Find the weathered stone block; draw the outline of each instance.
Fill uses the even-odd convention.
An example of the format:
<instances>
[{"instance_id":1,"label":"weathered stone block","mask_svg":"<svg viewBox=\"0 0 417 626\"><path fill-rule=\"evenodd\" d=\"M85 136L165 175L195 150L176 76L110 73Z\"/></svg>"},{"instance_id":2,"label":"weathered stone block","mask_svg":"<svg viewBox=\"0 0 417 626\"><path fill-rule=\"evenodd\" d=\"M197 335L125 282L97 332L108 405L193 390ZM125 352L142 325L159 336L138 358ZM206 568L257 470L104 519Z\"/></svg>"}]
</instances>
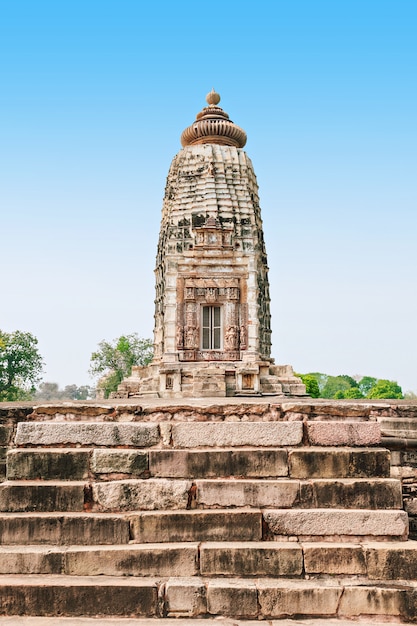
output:
<instances>
[{"instance_id":1,"label":"weathered stone block","mask_svg":"<svg viewBox=\"0 0 417 626\"><path fill-rule=\"evenodd\" d=\"M0 511L16 512L21 511L42 511L46 512L61 511L82 511L84 506L84 485L67 483L42 484L28 481L23 482L5 483L0 484Z\"/></svg>"},{"instance_id":2,"label":"weathered stone block","mask_svg":"<svg viewBox=\"0 0 417 626\"><path fill-rule=\"evenodd\" d=\"M235 576L301 576L303 569L303 553L299 544L288 542L283 543L273 542L220 542L218 543L203 543L200 548L200 566L202 574L208 576L218 575Z\"/></svg>"},{"instance_id":3,"label":"weathered stone block","mask_svg":"<svg viewBox=\"0 0 417 626\"><path fill-rule=\"evenodd\" d=\"M343 478L390 477L390 454L388 450L374 449L347 449L339 448L335 449L310 447L291 450L288 454L289 474L292 478Z\"/></svg>"},{"instance_id":4,"label":"weathered stone block","mask_svg":"<svg viewBox=\"0 0 417 626\"><path fill-rule=\"evenodd\" d=\"M0 446L8 446L10 441L10 438L12 434L12 428L9 426L4 425L0 425Z\"/></svg>"},{"instance_id":5,"label":"weathered stone block","mask_svg":"<svg viewBox=\"0 0 417 626\"><path fill-rule=\"evenodd\" d=\"M213 480L197 480L195 483L197 488L196 499L197 506L208 507L273 507L288 508L294 506L298 498L300 485L299 481L284 480L280 481L268 480L235 480L231 481Z\"/></svg>"},{"instance_id":6,"label":"weathered stone block","mask_svg":"<svg viewBox=\"0 0 417 626\"><path fill-rule=\"evenodd\" d=\"M91 471L96 474L110 474L115 473L130 474L139 476L148 469L148 452L141 452L125 450L104 450L96 449L92 451L91 464Z\"/></svg>"},{"instance_id":7,"label":"weathered stone block","mask_svg":"<svg viewBox=\"0 0 417 626\"><path fill-rule=\"evenodd\" d=\"M186 511L160 511L153 513L144 512L136 515L129 516L131 531L132 541L140 543L192 541L259 541L262 537L262 516L260 511L218 510L214 511L206 510L188 510Z\"/></svg>"},{"instance_id":8,"label":"weathered stone block","mask_svg":"<svg viewBox=\"0 0 417 626\"><path fill-rule=\"evenodd\" d=\"M7 457L7 475L9 480L15 479L17 480L21 479L82 480L88 478L89 460L89 452L82 450L73 450L57 449L53 450L35 449L23 450L15 449L9 451Z\"/></svg>"},{"instance_id":9,"label":"weathered stone block","mask_svg":"<svg viewBox=\"0 0 417 626\"><path fill-rule=\"evenodd\" d=\"M302 547L304 556L304 566L306 574L341 575L366 575L367 571L365 555L364 551L361 545L352 544L348 545L341 543L303 543Z\"/></svg>"},{"instance_id":10,"label":"weathered stone block","mask_svg":"<svg viewBox=\"0 0 417 626\"><path fill-rule=\"evenodd\" d=\"M379 424L375 422L340 422L318 421L310 421L306 423L308 439L311 445L328 446L366 446L379 444L381 440L381 434Z\"/></svg>"},{"instance_id":11,"label":"weathered stone block","mask_svg":"<svg viewBox=\"0 0 417 626\"><path fill-rule=\"evenodd\" d=\"M62 402L55 405L39 405L34 407L31 417L38 418L45 415L54 418L58 415L64 415L74 419L78 417L88 417L97 418L111 415L115 411L114 407L109 405L89 404L83 404L79 402Z\"/></svg>"},{"instance_id":12,"label":"weathered stone block","mask_svg":"<svg viewBox=\"0 0 417 626\"><path fill-rule=\"evenodd\" d=\"M65 515L62 517L60 538L63 545L76 545L80 544L91 545L123 544L128 543L130 534L128 521L124 518L107 515L102 515L95 513L77 515Z\"/></svg>"},{"instance_id":13,"label":"weathered stone block","mask_svg":"<svg viewBox=\"0 0 417 626\"><path fill-rule=\"evenodd\" d=\"M257 583L260 611L263 617L272 617L330 615L336 615L339 601L342 594L342 589L337 582L311 581L265 581L259 580Z\"/></svg>"},{"instance_id":14,"label":"weathered stone block","mask_svg":"<svg viewBox=\"0 0 417 626\"><path fill-rule=\"evenodd\" d=\"M151 616L157 613L157 584L153 581L130 577L111 578L93 577L69 577L61 575L47 578L42 575L28 579L21 576L3 577L0 586L0 615L4 615L71 616L97 617L102 616Z\"/></svg>"},{"instance_id":15,"label":"weathered stone block","mask_svg":"<svg viewBox=\"0 0 417 626\"><path fill-rule=\"evenodd\" d=\"M206 590L203 581L197 577L193 578L187 578L171 578L166 582L165 593L165 610L168 617L193 617L205 614L207 610Z\"/></svg>"},{"instance_id":16,"label":"weathered stone block","mask_svg":"<svg viewBox=\"0 0 417 626\"><path fill-rule=\"evenodd\" d=\"M307 510L299 509L270 511L264 511L263 516L271 532L278 535L315 536L324 537L329 536L357 537L362 536L380 538L391 537L401 539L406 539L408 535L408 518L405 511L395 510L382 511L330 509L311 509Z\"/></svg>"},{"instance_id":17,"label":"weathered stone block","mask_svg":"<svg viewBox=\"0 0 417 626\"><path fill-rule=\"evenodd\" d=\"M142 479L93 483L92 488L93 501L99 510L106 511L152 510L165 509L185 509L187 506L191 481L181 480L153 479L145 480Z\"/></svg>"},{"instance_id":18,"label":"weathered stone block","mask_svg":"<svg viewBox=\"0 0 417 626\"><path fill-rule=\"evenodd\" d=\"M71 547L66 550L64 558L64 573L69 575L86 576L98 575L119 576L191 576L198 574L198 544L190 543L186 544L146 544L145 546L136 544L121 546L93 547L89 546Z\"/></svg>"},{"instance_id":19,"label":"weathered stone block","mask_svg":"<svg viewBox=\"0 0 417 626\"><path fill-rule=\"evenodd\" d=\"M256 585L250 581L226 579L210 580L207 589L207 612L214 615L223 615L237 617L254 617L258 615L257 592Z\"/></svg>"},{"instance_id":20,"label":"weathered stone block","mask_svg":"<svg viewBox=\"0 0 417 626\"><path fill-rule=\"evenodd\" d=\"M382 435L391 437L406 438L417 438L417 419L413 418L402 419L398 417L380 417L378 420L381 430Z\"/></svg>"},{"instance_id":21,"label":"weathered stone block","mask_svg":"<svg viewBox=\"0 0 417 626\"><path fill-rule=\"evenodd\" d=\"M124 544L129 542L129 528L128 521L122 518L106 515L77 513L60 515L56 514L34 513L36 514L0 514L0 544L39 544L62 545L89 544Z\"/></svg>"},{"instance_id":22,"label":"weathered stone block","mask_svg":"<svg viewBox=\"0 0 417 626\"><path fill-rule=\"evenodd\" d=\"M236 477L275 477L288 475L287 456L287 451L283 449L265 450L252 449L248 450L201 450L197 451L181 450L153 450L149 452L151 476L203 478L235 476Z\"/></svg>"},{"instance_id":23,"label":"weathered stone block","mask_svg":"<svg viewBox=\"0 0 417 626\"><path fill-rule=\"evenodd\" d=\"M405 590L401 590L397 588L378 587L370 585L364 585L359 587L355 586L345 586L343 595L341 599L338 613L342 616L349 617L364 615L402 616L405 597Z\"/></svg>"},{"instance_id":24,"label":"weathered stone block","mask_svg":"<svg viewBox=\"0 0 417 626\"><path fill-rule=\"evenodd\" d=\"M301 482L300 489L300 503L301 507L324 508L386 509L398 509L402 507L402 501L401 482L395 479L344 479L322 480L317 479L306 482Z\"/></svg>"},{"instance_id":25,"label":"weathered stone block","mask_svg":"<svg viewBox=\"0 0 417 626\"><path fill-rule=\"evenodd\" d=\"M159 426L148 422L142 423L81 422L54 422L41 422L19 423L17 428L16 439L16 446L33 445L34 441L39 446L70 445L89 446L106 446L121 447L128 446L141 448L155 445L159 440Z\"/></svg>"},{"instance_id":26,"label":"weathered stone block","mask_svg":"<svg viewBox=\"0 0 417 626\"><path fill-rule=\"evenodd\" d=\"M404 502L404 507L407 512L411 515L416 515L417 513L417 498L407 498Z\"/></svg>"},{"instance_id":27,"label":"weathered stone block","mask_svg":"<svg viewBox=\"0 0 417 626\"><path fill-rule=\"evenodd\" d=\"M218 447L222 448L227 447L249 446L272 447L278 446L299 445L302 440L302 423L296 422L211 422L203 423L178 423L172 425L172 436L174 447L179 448Z\"/></svg>"},{"instance_id":28,"label":"weathered stone block","mask_svg":"<svg viewBox=\"0 0 417 626\"><path fill-rule=\"evenodd\" d=\"M372 579L377 579L394 580L398 579L407 580L417 580L417 541L409 541L406 543L401 542L378 544L366 544L366 557L368 573L368 577Z\"/></svg>"},{"instance_id":29,"label":"weathered stone block","mask_svg":"<svg viewBox=\"0 0 417 626\"><path fill-rule=\"evenodd\" d=\"M63 550L55 547L52 550L50 546L46 548L38 546L9 546L5 547L0 547L0 574L61 574L63 562Z\"/></svg>"}]
</instances>

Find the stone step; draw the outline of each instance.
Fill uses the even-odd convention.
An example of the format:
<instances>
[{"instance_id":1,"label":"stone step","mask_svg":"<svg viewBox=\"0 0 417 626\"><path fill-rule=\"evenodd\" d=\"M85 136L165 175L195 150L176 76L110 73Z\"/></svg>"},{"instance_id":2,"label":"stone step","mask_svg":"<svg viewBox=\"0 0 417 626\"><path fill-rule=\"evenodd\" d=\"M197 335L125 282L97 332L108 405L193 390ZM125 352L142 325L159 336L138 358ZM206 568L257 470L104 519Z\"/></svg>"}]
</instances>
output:
<instances>
[{"instance_id":1,"label":"stone step","mask_svg":"<svg viewBox=\"0 0 417 626\"><path fill-rule=\"evenodd\" d=\"M318 541L327 539L348 541L361 540L365 538L377 540L406 540L408 535L408 516L402 511L303 509L261 510L253 509L192 509L194 510L129 512L125 514L109 513L42 513L0 513L0 544L103 544L126 543L130 536L135 542L204 541L224 541L249 540L296 537L302 540Z\"/></svg>"},{"instance_id":2,"label":"stone step","mask_svg":"<svg viewBox=\"0 0 417 626\"><path fill-rule=\"evenodd\" d=\"M232 542L170 543L80 546L28 545L24 546L6 545L0 546L0 574L60 574L76 576L130 576L187 577L199 575L203 577L226 576L285 578L307 579L326 576L353 576L371 580L417 580L417 542L366 542L350 544L340 543L255 541L251 542Z\"/></svg>"},{"instance_id":3,"label":"stone step","mask_svg":"<svg viewBox=\"0 0 417 626\"><path fill-rule=\"evenodd\" d=\"M342 479L322 480L316 479L308 481L288 480L238 480L195 480L196 489L193 495L193 501L196 507L210 508L221 507L272 507L289 508L293 507L308 508L398 509L402 507L402 495L400 482L395 479Z\"/></svg>"},{"instance_id":4,"label":"stone step","mask_svg":"<svg viewBox=\"0 0 417 626\"><path fill-rule=\"evenodd\" d=\"M0 545L51 544L55 545L96 544L127 544L130 537L129 521L121 516L110 514L84 513L39 513L0 513Z\"/></svg>"},{"instance_id":5,"label":"stone step","mask_svg":"<svg viewBox=\"0 0 417 626\"><path fill-rule=\"evenodd\" d=\"M158 614L158 586L154 580L145 578L125 577L74 577L46 575L18 576L0 576L0 615L73 616L153 616Z\"/></svg>"},{"instance_id":6,"label":"stone step","mask_svg":"<svg viewBox=\"0 0 417 626\"><path fill-rule=\"evenodd\" d=\"M46 422L18 422L15 438L16 446L64 446L72 447L77 446L87 447L96 446L127 447L141 448L153 446L160 442L160 429L158 424L147 422L123 423L105 422L61 422L50 421Z\"/></svg>"},{"instance_id":7,"label":"stone step","mask_svg":"<svg viewBox=\"0 0 417 626\"><path fill-rule=\"evenodd\" d=\"M295 478L353 478L390 477L390 450L375 448L364 448L326 447L312 446L293 449L288 451L289 476Z\"/></svg>"},{"instance_id":8,"label":"stone step","mask_svg":"<svg viewBox=\"0 0 417 626\"><path fill-rule=\"evenodd\" d=\"M85 500L85 482L80 482L58 481L54 482L20 481L6 481L0 484L0 511L17 512L24 512L41 511L46 512L83 511Z\"/></svg>"},{"instance_id":9,"label":"stone step","mask_svg":"<svg viewBox=\"0 0 417 626\"><path fill-rule=\"evenodd\" d=\"M167 543L165 544L139 544L104 546L55 546L51 545L41 546L32 545L22 546L0 546L0 574L61 574L73 576L133 576L138 577L161 576L165 577L174 576L194 576L199 574L198 560L199 556L199 547L197 543Z\"/></svg>"},{"instance_id":10,"label":"stone step","mask_svg":"<svg viewBox=\"0 0 417 626\"><path fill-rule=\"evenodd\" d=\"M181 479L151 478L149 479L127 479L88 483L81 481L6 481L0 484L0 510L13 512L36 511L52 512L79 511L91 508L98 511L121 511L202 508L251 507L308 508L320 508L393 509L402 507L401 483L396 479L315 479L307 481L288 479L238 479L198 480L194 481Z\"/></svg>"},{"instance_id":11,"label":"stone step","mask_svg":"<svg viewBox=\"0 0 417 626\"><path fill-rule=\"evenodd\" d=\"M408 517L406 512L402 510L359 510L337 509L284 509L280 510L263 510L264 530L264 536L269 536L276 539L289 537L297 537L300 541L335 540L350 541L361 538L371 540L395 540L406 541L408 536Z\"/></svg>"},{"instance_id":12,"label":"stone step","mask_svg":"<svg viewBox=\"0 0 417 626\"><path fill-rule=\"evenodd\" d=\"M0 545L50 544L55 545L126 544L130 538L136 543L215 541L257 541L262 539L262 514L260 510L212 510L160 511L123 514L101 513L0 513Z\"/></svg>"},{"instance_id":13,"label":"stone step","mask_svg":"<svg viewBox=\"0 0 417 626\"><path fill-rule=\"evenodd\" d=\"M350 446L361 447L378 445L381 441L380 425L376 422L343 421L339 422L321 421L306 421L272 421L184 422L68 422L64 421L30 422L18 422L14 443L18 447L29 447L35 445L39 447L86 447L145 448L160 445L168 446L175 449L249 447L268 447L297 446L302 444L303 438L312 446Z\"/></svg>"},{"instance_id":14,"label":"stone step","mask_svg":"<svg viewBox=\"0 0 417 626\"><path fill-rule=\"evenodd\" d=\"M191 618L215 616L237 618L272 620L293 617L334 617L356 619L361 617L385 619L390 618L415 621L417 613L417 584L409 581L391 584L383 581L374 581L372 585L351 579L297 580L224 578L204 579L197 577L169 578L165 581L151 578L97 576L34 575L27 576L0 575L0 615L65 616L127 616L157 616L160 611L164 617L187 617Z\"/></svg>"},{"instance_id":15,"label":"stone step","mask_svg":"<svg viewBox=\"0 0 417 626\"><path fill-rule=\"evenodd\" d=\"M127 422L49 422L18 422L15 443L17 447L31 446L35 443L37 447L43 446L52 447L89 447L94 446L120 448L125 447L144 448L167 442L175 448L224 447L258 446L263 447L276 447L302 444L303 424L299 422L209 422L199 423L193 422L177 423Z\"/></svg>"},{"instance_id":16,"label":"stone step","mask_svg":"<svg viewBox=\"0 0 417 626\"><path fill-rule=\"evenodd\" d=\"M44 479L61 480L85 480L89 478L90 461L91 451L82 449L48 449L28 448L26 449L13 449L8 451L7 456L7 476L8 480L19 480L23 479L28 480Z\"/></svg>"},{"instance_id":17,"label":"stone step","mask_svg":"<svg viewBox=\"0 0 417 626\"><path fill-rule=\"evenodd\" d=\"M254 478L260 477L329 478L390 477L390 455L388 450L379 449L331 448L308 447L295 449L273 448L194 450L140 450L136 451L119 449L40 448L12 449L7 453L7 476L9 480L29 479L66 480L83 480L92 475L100 478L117 474L135 477L143 476L177 478L243 477Z\"/></svg>"},{"instance_id":18,"label":"stone step","mask_svg":"<svg viewBox=\"0 0 417 626\"><path fill-rule=\"evenodd\" d=\"M311 578L317 576L361 576L373 580L417 580L417 542L364 542L355 544L337 543L326 543L270 542L213 542L200 544L199 552L200 558L200 575L205 576L241 576Z\"/></svg>"},{"instance_id":19,"label":"stone step","mask_svg":"<svg viewBox=\"0 0 417 626\"><path fill-rule=\"evenodd\" d=\"M130 535L132 542L140 543L214 541L258 541L262 539L263 520L261 511L239 509L231 510L214 510L161 511L143 512L128 515L130 526Z\"/></svg>"}]
</instances>

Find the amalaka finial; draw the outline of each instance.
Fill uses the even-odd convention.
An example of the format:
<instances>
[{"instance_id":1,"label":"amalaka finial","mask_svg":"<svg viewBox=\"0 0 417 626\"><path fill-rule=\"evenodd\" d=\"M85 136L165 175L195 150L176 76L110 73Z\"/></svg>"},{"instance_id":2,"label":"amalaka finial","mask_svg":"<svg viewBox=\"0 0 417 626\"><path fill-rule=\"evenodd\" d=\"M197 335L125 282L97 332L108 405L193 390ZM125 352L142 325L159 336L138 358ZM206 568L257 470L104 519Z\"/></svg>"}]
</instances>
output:
<instances>
[{"instance_id":1,"label":"amalaka finial","mask_svg":"<svg viewBox=\"0 0 417 626\"><path fill-rule=\"evenodd\" d=\"M233 146L239 148L243 148L246 143L246 135L245 131L231 121L228 114L217 104L220 102L220 95L213 89L206 95L207 106L197 114L195 122L190 126L184 130L181 136L181 143L184 147L197 144L215 144Z\"/></svg>"},{"instance_id":2,"label":"amalaka finial","mask_svg":"<svg viewBox=\"0 0 417 626\"><path fill-rule=\"evenodd\" d=\"M217 106L221 99L219 94L212 88L211 92L208 93L206 97L206 102L210 105L212 105Z\"/></svg>"}]
</instances>

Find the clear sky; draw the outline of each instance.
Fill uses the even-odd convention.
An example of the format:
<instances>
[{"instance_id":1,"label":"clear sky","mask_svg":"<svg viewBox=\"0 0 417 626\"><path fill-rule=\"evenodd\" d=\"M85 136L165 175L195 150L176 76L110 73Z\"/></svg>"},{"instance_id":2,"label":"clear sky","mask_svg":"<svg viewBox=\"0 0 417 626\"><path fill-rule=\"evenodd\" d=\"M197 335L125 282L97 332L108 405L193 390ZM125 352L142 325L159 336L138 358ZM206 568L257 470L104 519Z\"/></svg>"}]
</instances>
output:
<instances>
[{"instance_id":1,"label":"clear sky","mask_svg":"<svg viewBox=\"0 0 417 626\"><path fill-rule=\"evenodd\" d=\"M278 364L291 363L298 372L320 371L332 374L360 374L397 380L404 390L417 390L417 0L225 0L219 3L123 0L0 0L0 329L30 331L37 337L46 365L43 380L65 384L92 384L88 374L90 355L100 341L133 332L149 338L153 331L154 265L165 180L172 157L180 148L179 136L205 104L205 95L213 86L222 96L221 105L249 135L246 148L258 177L270 271L272 306L273 354Z\"/></svg>"}]
</instances>

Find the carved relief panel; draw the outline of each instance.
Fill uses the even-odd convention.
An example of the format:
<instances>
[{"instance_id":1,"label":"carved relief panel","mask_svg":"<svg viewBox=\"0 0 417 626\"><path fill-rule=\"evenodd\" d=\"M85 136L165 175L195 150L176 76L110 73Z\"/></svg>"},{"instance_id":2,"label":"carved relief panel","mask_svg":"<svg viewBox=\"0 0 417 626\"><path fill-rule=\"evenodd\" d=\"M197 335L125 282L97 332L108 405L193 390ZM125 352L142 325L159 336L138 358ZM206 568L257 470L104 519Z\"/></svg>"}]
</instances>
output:
<instances>
[{"instance_id":1,"label":"carved relief panel","mask_svg":"<svg viewBox=\"0 0 417 626\"><path fill-rule=\"evenodd\" d=\"M178 297L184 301L177 304L177 322L176 335L177 349L180 353L180 360L194 361L240 360L241 356L240 352L247 349L247 304L240 302L241 297L240 278L185 278L178 280Z\"/></svg>"}]
</instances>

